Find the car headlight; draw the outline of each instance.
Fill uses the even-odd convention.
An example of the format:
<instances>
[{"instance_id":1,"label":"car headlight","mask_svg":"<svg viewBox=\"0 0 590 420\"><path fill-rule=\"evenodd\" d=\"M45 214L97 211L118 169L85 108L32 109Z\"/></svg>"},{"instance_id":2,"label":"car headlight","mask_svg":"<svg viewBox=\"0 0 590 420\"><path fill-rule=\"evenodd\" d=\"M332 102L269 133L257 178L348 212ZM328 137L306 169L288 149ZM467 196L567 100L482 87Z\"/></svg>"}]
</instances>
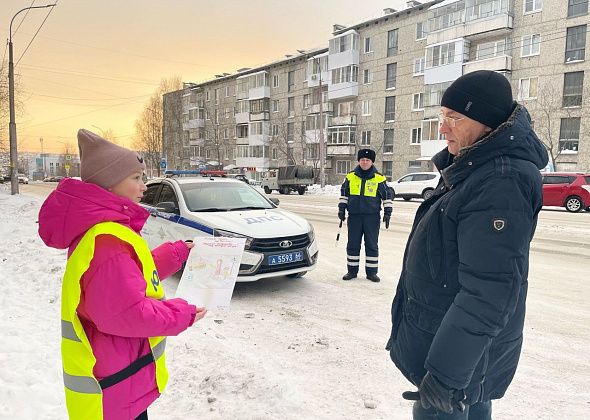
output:
<instances>
[{"instance_id":1,"label":"car headlight","mask_svg":"<svg viewBox=\"0 0 590 420\"><path fill-rule=\"evenodd\" d=\"M309 224L310 228L310 232L309 230L308 234L310 242L311 243L313 243L315 238L315 234L314 230L313 225Z\"/></svg>"},{"instance_id":2,"label":"car headlight","mask_svg":"<svg viewBox=\"0 0 590 420\"><path fill-rule=\"evenodd\" d=\"M214 229L214 236L221 237L246 238L245 247L245 249L249 249L254 239L250 237L236 233L224 230L218 229Z\"/></svg>"}]
</instances>

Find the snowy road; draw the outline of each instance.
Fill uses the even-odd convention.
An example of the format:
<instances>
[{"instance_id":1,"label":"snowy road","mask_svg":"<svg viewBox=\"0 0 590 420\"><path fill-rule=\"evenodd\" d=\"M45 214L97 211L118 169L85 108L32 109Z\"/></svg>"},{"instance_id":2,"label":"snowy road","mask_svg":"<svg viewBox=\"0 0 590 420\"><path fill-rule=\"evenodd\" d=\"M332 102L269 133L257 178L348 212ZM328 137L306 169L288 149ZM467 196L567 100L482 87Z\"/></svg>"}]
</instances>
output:
<instances>
[{"instance_id":1,"label":"snowy road","mask_svg":"<svg viewBox=\"0 0 590 420\"><path fill-rule=\"evenodd\" d=\"M276 279L236 285L230 312L211 313L182 336L169 340L168 356L171 375L168 391L150 408L150 419L410 419L410 403L401 400L401 391L412 389L392 365L384 348L390 330L389 311L400 268L403 250L418 202L395 201L391 227L381 230L380 274L383 282L374 284L362 278L346 283L339 279L345 271L345 231L337 248L335 242L337 227L336 195L273 195L281 200L280 207L302 214L314 224L321 257L318 268L301 279ZM519 369L506 397L494 404L494 419L585 419L590 411L590 327L590 269L590 213L571 214L561 210L543 210L532 249L525 345ZM3 309L12 306L10 314L0 320L3 339L12 338L0 353L0 389L0 418L65 418L59 359L59 282L65 263L63 252L46 249L35 235L36 213L42 199L56 184L21 185L22 197L13 198L0 191L0 251L5 258L0 266L8 281L8 289L0 301ZM175 277L165 282L169 295L173 296L178 281ZM30 386L36 386L36 400L30 401ZM375 403L374 410L364 407Z\"/></svg>"}]
</instances>

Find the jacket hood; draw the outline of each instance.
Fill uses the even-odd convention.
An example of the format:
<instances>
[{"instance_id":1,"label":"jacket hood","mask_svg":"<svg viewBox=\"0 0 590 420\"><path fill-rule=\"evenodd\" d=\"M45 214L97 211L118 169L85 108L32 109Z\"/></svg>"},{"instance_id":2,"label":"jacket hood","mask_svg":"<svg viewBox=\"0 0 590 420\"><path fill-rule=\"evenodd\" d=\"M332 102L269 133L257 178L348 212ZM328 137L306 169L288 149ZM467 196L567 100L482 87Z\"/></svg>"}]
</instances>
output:
<instances>
[{"instance_id":1,"label":"jacket hood","mask_svg":"<svg viewBox=\"0 0 590 420\"><path fill-rule=\"evenodd\" d=\"M47 198L41 207L39 214L39 235L47 246L60 249L68 248L79 239L90 228L98 223L109 221L120 223L131 228L139 233L150 213L135 202L112 193L96 185L69 178L65 178Z\"/></svg>"},{"instance_id":2,"label":"jacket hood","mask_svg":"<svg viewBox=\"0 0 590 420\"><path fill-rule=\"evenodd\" d=\"M452 186L466 177L472 171L483 164L501 155L507 156L532 162L540 170L545 168L548 162L548 154L546 148L539 139L531 126L531 118L525 107L517 104L507 121L502 124L496 129L469 147L462 149L457 156L453 156L446 148L434 156L432 160L435 165L441 172L447 186Z\"/></svg>"}]
</instances>

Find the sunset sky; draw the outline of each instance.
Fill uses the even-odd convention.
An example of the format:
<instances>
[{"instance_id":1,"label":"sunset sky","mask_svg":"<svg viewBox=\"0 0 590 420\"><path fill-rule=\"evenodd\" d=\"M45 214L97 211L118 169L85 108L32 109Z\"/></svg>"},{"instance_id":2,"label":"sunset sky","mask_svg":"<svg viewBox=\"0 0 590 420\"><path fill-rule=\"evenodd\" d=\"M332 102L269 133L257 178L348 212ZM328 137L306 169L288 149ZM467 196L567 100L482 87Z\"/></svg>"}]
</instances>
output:
<instances>
[{"instance_id":1,"label":"sunset sky","mask_svg":"<svg viewBox=\"0 0 590 420\"><path fill-rule=\"evenodd\" d=\"M334 23L350 25L381 15L384 7L402 8L406 1L392 0L299 0L295 1L277 0L60 0L20 62L19 58L50 9L30 10L20 28L19 24L26 12L21 13L13 23L14 60L20 80L19 98L25 107L17 118L17 132L19 151L39 151L42 137L45 152L63 153L66 144L76 147L75 134L82 126L98 133L112 128L119 143L130 147L136 119L148 96L153 93L162 78L178 75L185 81L201 82L223 72L234 73L238 68L262 65L303 48L326 47ZM7 40L11 17L22 8L53 3L41 0L0 0L0 31ZM8 55L3 44L0 57L7 66Z\"/></svg>"}]
</instances>

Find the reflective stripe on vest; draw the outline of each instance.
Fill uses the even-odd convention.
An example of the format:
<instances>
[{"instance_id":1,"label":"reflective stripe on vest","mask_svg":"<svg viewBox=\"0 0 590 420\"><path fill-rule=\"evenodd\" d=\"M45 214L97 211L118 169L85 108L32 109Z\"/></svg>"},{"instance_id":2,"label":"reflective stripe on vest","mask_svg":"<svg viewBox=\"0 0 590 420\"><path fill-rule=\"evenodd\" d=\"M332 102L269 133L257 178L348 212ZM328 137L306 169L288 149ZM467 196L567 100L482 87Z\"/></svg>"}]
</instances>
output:
<instances>
[{"instance_id":1,"label":"reflective stripe on vest","mask_svg":"<svg viewBox=\"0 0 590 420\"><path fill-rule=\"evenodd\" d=\"M96 225L87 231L68 259L62 287L61 323L62 335L61 345L63 366L63 375L68 413L71 419L81 419L96 420L103 419L102 402L102 391L97 380L93 375L93 370L96 360L89 342L76 311L80 300L80 280L89 267L94 254L96 237L103 234L112 235L131 245L140 260L146 285L145 296L160 300L165 297L151 253L144 239L128 227L112 222L104 222ZM160 394L164 391L168 378L168 374L165 364L165 337L150 337L149 341L156 365L156 381Z\"/></svg>"},{"instance_id":2,"label":"reflective stripe on vest","mask_svg":"<svg viewBox=\"0 0 590 420\"><path fill-rule=\"evenodd\" d=\"M349 186L350 196L354 196L363 195L369 197L376 197L379 183L380 183L386 180L385 176L380 174L376 174L372 179L365 180L364 190L362 195L361 192L362 178L361 178L353 172L347 174L346 178L349 182Z\"/></svg>"}]
</instances>

